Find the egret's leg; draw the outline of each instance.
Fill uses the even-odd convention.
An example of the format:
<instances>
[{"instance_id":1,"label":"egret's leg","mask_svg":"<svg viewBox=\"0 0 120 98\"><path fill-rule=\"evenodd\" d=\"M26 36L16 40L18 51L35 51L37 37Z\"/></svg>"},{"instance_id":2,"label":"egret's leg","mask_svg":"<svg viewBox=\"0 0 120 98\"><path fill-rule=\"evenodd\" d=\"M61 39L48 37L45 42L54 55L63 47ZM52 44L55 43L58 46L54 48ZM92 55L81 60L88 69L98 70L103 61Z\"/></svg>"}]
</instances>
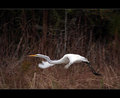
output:
<instances>
[{"instance_id":1,"label":"egret's leg","mask_svg":"<svg viewBox=\"0 0 120 98\"><path fill-rule=\"evenodd\" d=\"M93 74L100 76L101 76L101 74L97 73L91 65L90 63L86 62L91 70Z\"/></svg>"}]
</instances>

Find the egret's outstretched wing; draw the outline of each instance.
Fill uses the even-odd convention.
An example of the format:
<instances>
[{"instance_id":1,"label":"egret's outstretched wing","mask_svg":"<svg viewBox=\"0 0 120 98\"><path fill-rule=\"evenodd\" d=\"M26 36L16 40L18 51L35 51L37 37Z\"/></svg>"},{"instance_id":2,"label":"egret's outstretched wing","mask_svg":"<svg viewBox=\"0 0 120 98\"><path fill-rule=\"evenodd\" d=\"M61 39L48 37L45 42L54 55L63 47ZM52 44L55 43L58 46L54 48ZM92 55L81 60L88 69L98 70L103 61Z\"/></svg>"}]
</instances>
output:
<instances>
[{"instance_id":1,"label":"egret's outstretched wing","mask_svg":"<svg viewBox=\"0 0 120 98\"><path fill-rule=\"evenodd\" d=\"M39 67L43 69L53 66L55 64L51 64L46 61L42 61L42 63L38 64Z\"/></svg>"}]
</instances>

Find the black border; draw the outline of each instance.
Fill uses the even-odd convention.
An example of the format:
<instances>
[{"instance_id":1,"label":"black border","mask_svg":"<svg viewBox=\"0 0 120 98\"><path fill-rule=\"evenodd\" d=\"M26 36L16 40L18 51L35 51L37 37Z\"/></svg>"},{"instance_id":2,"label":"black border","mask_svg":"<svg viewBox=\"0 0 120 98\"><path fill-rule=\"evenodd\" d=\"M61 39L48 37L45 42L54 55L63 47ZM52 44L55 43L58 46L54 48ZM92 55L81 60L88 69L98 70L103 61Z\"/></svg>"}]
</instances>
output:
<instances>
[{"instance_id":1,"label":"black border","mask_svg":"<svg viewBox=\"0 0 120 98\"><path fill-rule=\"evenodd\" d=\"M4 7L9 8L112 8L116 7L114 8L119 8L119 1L117 2L116 0L115 2L110 0L109 1L107 0L80 0L82 1L78 0L74 0L76 1L70 0L2 0L0 4L1 9L2 8L6 8Z\"/></svg>"},{"instance_id":2,"label":"black border","mask_svg":"<svg viewBox=\"0 0 120 98\"><path fill-rule=\"evenodd\" d=\"M0 96L6 97L4 96L13 97L34 97L38 96L37 97L39 96L40 98L43 97L56 97L54 98L61 97L72 97L76 98L77 97L82 97L80 98L85 97L91 97L89 98L98 97L107 97L105 98L113 96L115 98L119 96L120 94L120 90L114 90L116 89L112 90L108 89L104 90L106 89L102 90L96 89L97 90L87 89L73 89L75 90L69 89L41 89L43 90L39 89L2 89L4 90L0 90Z\"/></svg>"},{"instance_id":3,"label":"black border","mask_svg":"<svg viewBox=\"0 0 120 98\"><path fill-rule=\"evenodd\" d=\"M24 0L15 0L13 1L9 0L5 0L0 3L1 9L0 7L1 11L3 8L4 10L7 9L40 9L44 8L49 9L55 8L55 9L74 8L79 8L83 9L87 8L88 9L93 8L97 9L101 8L106 9L120 9L118 5L119 3L117 2L105 1L96 1L98 0L90 1L86 0L82 1L74 1L70 0L66 1L65 0L63 1L53 0L55 1L48 0L40 1ZM79 98L86 97L109 97L113 96L114 98L119 96L120 94L120 90L108 90L110 89L104 90L106 89L102 90L96 89L97 90L88 89L90 90L82 89L77 89L72 90L66 89L58 90L60 89L53 89L55 90L47 89L42 90L40 89L1 89L0 92L0 97L2 97L4 98L5 96L10 97L34 97L39 96L39 98L44 97L72 97L76 98L81 97ZM114 6L116 7L113 7Z\"/></svg>"}]
</instances>

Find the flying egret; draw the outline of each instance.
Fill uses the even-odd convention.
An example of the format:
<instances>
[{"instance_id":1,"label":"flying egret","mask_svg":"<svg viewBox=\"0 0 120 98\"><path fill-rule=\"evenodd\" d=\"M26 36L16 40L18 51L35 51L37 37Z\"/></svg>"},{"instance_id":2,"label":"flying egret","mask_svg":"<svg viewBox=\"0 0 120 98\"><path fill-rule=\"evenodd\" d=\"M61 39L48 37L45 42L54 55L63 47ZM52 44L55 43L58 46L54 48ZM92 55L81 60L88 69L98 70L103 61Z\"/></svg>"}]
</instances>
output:
<instances>
[{"instance_id":1,"label":"flying egret","mask_svg":"<svg viewBox=\"0 0 120 98\"><path fill-rule=\"evenodd\" d=\"M49 56L41 54L37 54L33 55L29 55L29 57L37 57L45 59L47 61L42 61L42 63L38 64L39 67L43 69L50 67L56 64L66 64L65 67L65 69L68 69L69 68L71 64L76 63L78 63L83 62L87 64L91 70L93 74L98 75L102 75L98 73L97 73L91 65L87 58L84 57L77 54L65 54L61 59L57 60L51 60L49 57Z\"/></svg>"}]
</instances>

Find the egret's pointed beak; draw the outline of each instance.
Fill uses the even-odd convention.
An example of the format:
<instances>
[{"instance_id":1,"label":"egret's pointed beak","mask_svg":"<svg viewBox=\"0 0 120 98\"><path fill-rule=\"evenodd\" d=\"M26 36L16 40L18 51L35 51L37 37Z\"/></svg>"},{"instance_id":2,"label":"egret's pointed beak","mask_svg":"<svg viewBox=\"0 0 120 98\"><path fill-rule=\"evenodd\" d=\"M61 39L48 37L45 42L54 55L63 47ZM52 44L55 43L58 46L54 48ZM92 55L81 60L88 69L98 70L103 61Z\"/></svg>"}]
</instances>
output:
<instances>
[{"instance_id":1,"label":"egret's pointed beak","mask_svg":"<svg viewBox=\"0 0 120 98\"><path fill-rule=\"evenodd\" d=\"M34 54L36 55L27 55L30 57L36 57L38 55Z\"/></svg>"}]
</instances>

